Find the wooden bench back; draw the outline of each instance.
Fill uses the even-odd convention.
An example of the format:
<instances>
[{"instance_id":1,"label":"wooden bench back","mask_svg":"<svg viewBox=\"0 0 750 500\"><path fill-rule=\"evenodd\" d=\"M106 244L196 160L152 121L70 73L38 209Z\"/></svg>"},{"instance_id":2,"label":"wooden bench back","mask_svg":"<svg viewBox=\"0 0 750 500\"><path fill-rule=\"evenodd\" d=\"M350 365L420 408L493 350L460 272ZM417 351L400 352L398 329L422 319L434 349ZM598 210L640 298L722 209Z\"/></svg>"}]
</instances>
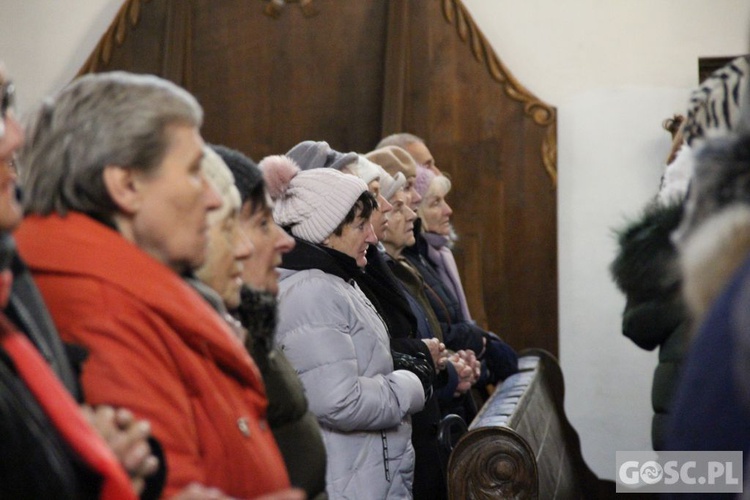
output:
<instances>
[{"instance_id":1,"label":"wooden bench back","mask_svg":"<svg viewBox=\"0 0 750 500\"><path fill-rule=\"evenodd\" d=\"M519 362L519 373L507 379L486 402L451 454L448 469L449 499L515 498L522 499L545 499L614 498L614 482L598 479L585 463L581 454L579 437L568 421L563 406L564 386L562 373L556 359L546 351L535 349L523 352Z\"/></svg>"}]
</instances>

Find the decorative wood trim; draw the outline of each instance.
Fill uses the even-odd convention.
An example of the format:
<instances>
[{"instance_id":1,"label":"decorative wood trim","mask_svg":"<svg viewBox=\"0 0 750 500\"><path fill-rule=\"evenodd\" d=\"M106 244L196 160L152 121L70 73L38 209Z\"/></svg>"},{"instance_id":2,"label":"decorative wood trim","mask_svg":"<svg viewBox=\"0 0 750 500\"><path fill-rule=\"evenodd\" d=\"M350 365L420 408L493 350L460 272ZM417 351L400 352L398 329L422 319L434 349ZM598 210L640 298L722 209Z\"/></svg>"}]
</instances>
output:
<instances>
[{"instance_id":1,"label":"decorative wood trim","mask_svg":"<svg viewBox=\"0 0 750 500\"><path fill-rule=\"evenodd\" d=\"M468 43L475 59L479 62L485 64L488 71L492 78L503 86L504 92L511 98L523 104L525 114L531 117L536 124L549 128L542 146L541 156L544 166L555 187L557 182L556 133L556 110L551 106L538 99L519 82L513 76L497 56L492 48L485 38L460 0L442 0L442 8L444 17L447 22L454 25L461 40Z\"/></svg>"},{"instance_id":2,"label":"decorative wood trim","mask_svg":"<svg viewBox=\"0 0 750 500\"><path fill-rule=\"evenodd\" d=\"M79 70L77 76L98 71L101 66L109 63L113 51L116 46L121 46L125 40L128 30L128 26L133 27L139 22L142 3L150 2L152 0L127 0L121 7L112 23L102 37L92 53L87 60Z\"/></svg>"},{"instance_id":3,"label":"decorative wood trim","mask_svg":"<svg viewBox=\"0 0 750 500\"><path fill-rule=\"evenodd\" d=\"M555 189L557 186L557 146L556 121L549 125L546 134L542 144L542 159L544 167L551 179Z\"/></svg>"}]
</instances>

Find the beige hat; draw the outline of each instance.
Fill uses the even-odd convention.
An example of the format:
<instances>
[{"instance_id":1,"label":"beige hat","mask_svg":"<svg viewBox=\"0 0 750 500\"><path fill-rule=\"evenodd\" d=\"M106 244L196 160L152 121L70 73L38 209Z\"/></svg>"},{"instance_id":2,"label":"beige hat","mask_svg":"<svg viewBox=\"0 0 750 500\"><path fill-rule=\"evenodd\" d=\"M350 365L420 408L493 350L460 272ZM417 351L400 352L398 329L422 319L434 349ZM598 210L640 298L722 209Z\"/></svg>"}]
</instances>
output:
<instances>
[{"instance_id":1,"label":"beige hat","mask_svg":"<svg viewBox=\"0 0 750 500\"><path fill-rule=\"evenodd\" d=\"M396 176L392 176L381 167L379 165L378 168L381 172L380 181L380 188L382 196L387 200L389 200L400 189L406 185L406 179L402 172L396 172Z\"/></svg>"},{"instance_id":2,"label":"beige hat","mask_svg":"<svg viewBox=\"0 0 750 500\"><path fill-rule=\"evenodd\" d=\"M239 210L241 203L239 191L236 187L232 172L220 156L211 148L207 146L204 149L204 155L201 161L201 169L209 182L219 194L222 200L222 206L218 209L210 211L208 215L208 223L212 225L219 221L223 220L232 210Z\"/></svg>"},{"instance_id":3,"label":"beige hat","mask_svg":"<svg viewBox=\"0 0 750 500\"><path fill-rule=\"evenodd\" d=\"M375 150L365 155L367 159L379 165L393 176L399 171L407 178L416 176L417 170L417 164L410 154L405 150L397 146L388 146Z\"/></svg>"},{"instance_id":4,"label":"beige hat","mask_svg":"<svg viewBox=\"0 0 750 500\"><path fill-rule=\"evenodd\" d=\"M276 223L283 227L290 227L293 235L307 242L320 243L330 236L344 219L361 195L368 190L367 185L357 176L343 173L332 168L317 168L309 170L301 170L291 158L283 155L265 157L259 165L262 171L269 195L275 200L273 215Z\"/></svg>"}]
</instances>

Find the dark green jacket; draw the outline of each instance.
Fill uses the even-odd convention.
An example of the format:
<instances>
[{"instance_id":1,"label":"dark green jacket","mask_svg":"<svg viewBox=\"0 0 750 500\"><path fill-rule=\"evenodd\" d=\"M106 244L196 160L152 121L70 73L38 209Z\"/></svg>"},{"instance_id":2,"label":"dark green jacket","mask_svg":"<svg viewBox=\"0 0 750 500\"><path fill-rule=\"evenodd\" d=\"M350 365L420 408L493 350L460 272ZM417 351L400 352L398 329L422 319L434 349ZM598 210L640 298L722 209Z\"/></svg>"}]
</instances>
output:
<instances>
[{"instance_id":1,"label":"dark green jacket","mask_svg":"<svg viewBox=\"0 0 750 500\"><path fill-rule=\"evenodd\" d=\"M669 236L680 222L683 210L682 203L665 206L653 204L647 207L641 217L618 232L619 251L610 268L614 280L627 299L622 318L622 333L642 348L648 350L659 348L659 362L655 370L651 398L655 414L652 424L652 441L655 450L662 449L664 441L664 427L677 383L678 376L687 341L688 323L686 308L680 292L681 281L677 259L677 252Z\"/></svg>"},{"instance_id":2,"label":"dark green jacket","mask_svg":"<svg viewBox=\"0 0 750 500\"><path fill-rule=\"evenodd\" d=\"M309 409L303 386L295 370L281 350L272 346L276 326L277 310L276 298L272 294L243 288L241 305L238 314L243 325L249 332L246 344L262 375L265 384L268 401L267 418L274 436L287 466L291 484L305 490L309 499L318 500L326 499L326 474L327 454L317 419Z\"/></svg>"}]
</instances>

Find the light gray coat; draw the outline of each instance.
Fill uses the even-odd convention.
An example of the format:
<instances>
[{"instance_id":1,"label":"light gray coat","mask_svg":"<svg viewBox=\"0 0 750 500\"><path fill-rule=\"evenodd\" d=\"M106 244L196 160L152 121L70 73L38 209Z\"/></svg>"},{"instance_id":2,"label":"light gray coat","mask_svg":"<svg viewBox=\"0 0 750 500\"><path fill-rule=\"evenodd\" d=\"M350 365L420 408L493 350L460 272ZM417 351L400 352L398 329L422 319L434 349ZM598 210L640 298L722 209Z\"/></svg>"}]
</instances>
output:
<instances>
[{"instance_id":1,"label":"light gray coat","mask_svg":"<svg viewBox=\"0 0 750 500\"><path fill-rule=\"evenodd\" d=\"M421 410L425 402L422 386L416 375L404 370L394 370L388 335L384 324L373 306L355 283L317 269L299 271L282 270L279 298L279 320L276 341L298 373L304 386L311 410L319 419L328 456L327 491L331 499L344 498L358 499L411 498L414 467L414 453L411 441L410 414ZM386 480L386 453L388 476Z\"/></svg>"}]
</instances>

